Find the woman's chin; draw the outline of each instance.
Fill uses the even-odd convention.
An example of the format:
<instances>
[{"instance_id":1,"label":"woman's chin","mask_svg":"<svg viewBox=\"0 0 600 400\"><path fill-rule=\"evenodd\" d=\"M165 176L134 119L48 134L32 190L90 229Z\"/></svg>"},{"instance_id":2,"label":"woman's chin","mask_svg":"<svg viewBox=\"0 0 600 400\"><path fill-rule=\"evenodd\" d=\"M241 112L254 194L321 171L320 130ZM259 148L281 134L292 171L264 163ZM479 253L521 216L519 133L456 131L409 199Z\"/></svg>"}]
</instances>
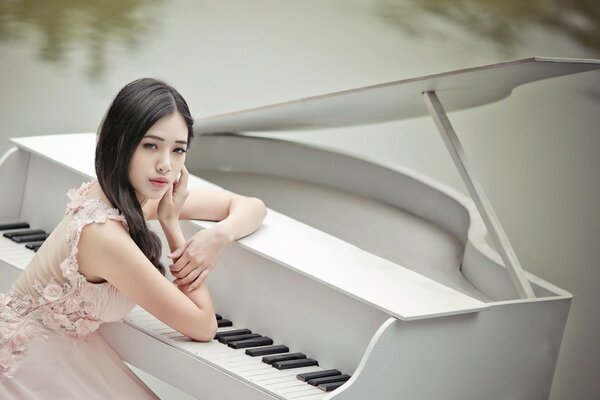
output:
<instances>
[{"instance_id":1,"label":"woman's chin","mask_svg":"<svg viewBox=\"0 0 600 400\"><path fill-rule=\"evenodd\" d=\"M162 190L164 191L147 193L146 199L151 200L159 200L163 197L166 192L166 190Z\"/></svg>"},{"instance_id":2,"label":"woman's chin","mask_svg":"<svg viewBox=\"0 0 600 400\"><path fill-rule=\"evenodd\" d=\"M137 194L138 199L142 199L139 201L155 200L159 200L163 197L166 192L166 190L150 190L152 191L136 192Z\"/></svg>"}]
</instances>

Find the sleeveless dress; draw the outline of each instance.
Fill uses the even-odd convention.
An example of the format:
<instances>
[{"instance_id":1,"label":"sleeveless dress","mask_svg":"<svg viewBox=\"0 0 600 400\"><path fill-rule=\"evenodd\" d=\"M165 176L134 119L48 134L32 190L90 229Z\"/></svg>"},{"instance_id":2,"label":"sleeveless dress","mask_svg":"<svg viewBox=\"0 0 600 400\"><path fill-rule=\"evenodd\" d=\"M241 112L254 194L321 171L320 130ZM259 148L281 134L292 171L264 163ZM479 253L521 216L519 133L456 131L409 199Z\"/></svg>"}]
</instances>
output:
<instances>
[{"instance_id":1,"label":"sleeveless dress","mask_svg":"<svg viewBox=\"0 0 600 400\"><path fill-rule=\"evenodd\" d=\"M89 282L78 270L77 257L77 247L82 230L87 224L104 223L108 220L120 221L127 227L124 217L118 211L99 199L86 197L92 181L68 193L70 200L64 217L39 250L26 269L5 294L0 294L0 399L159 399L156 395L132 372L96 330L101 323L119 321L136 305L108 282L98 283Z\"/></svg>"}]
</instances>

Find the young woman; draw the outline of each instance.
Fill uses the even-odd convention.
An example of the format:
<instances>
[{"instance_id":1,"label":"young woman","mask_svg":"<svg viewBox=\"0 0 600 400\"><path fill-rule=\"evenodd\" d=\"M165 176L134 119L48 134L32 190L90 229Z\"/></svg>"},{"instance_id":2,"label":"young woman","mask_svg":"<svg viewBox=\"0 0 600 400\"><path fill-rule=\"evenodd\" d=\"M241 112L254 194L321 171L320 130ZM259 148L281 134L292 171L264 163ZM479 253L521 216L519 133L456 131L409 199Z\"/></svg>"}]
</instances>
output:
<instances>
[{"instance_id":1,"label":"young woman","mask_svg":"<svg viewBox=\"0 0 600 400\"><path fill-rule=\"evenodd\" d=\"M69 192L70 201L64 217L5 295L0 294L0 399L108 399L133 399L156 398L149 388L131 372L96 331L100 323L119 320L138 304L171 327L194 340L210 341L216 330L216 321L210 295L204 279L227 244L256 230L266 215L266 208L260 200L241 196L225 191L203 188L187 188L188 173L184 165L187 149L193 136L192 121L186 102L176 90L162 82L152 79L140 79L125 86L114 99L100 127L95 160L97 179ZM146 219L158 219L168 241L174 263L170 268L176 279L173 284L164 278L164 267L160 264L161 246L158 238L146 225ZM200 219L220 221L211 228L203 230L186 242L179 227L178 219Z\"/></svg>"}]
</instances>

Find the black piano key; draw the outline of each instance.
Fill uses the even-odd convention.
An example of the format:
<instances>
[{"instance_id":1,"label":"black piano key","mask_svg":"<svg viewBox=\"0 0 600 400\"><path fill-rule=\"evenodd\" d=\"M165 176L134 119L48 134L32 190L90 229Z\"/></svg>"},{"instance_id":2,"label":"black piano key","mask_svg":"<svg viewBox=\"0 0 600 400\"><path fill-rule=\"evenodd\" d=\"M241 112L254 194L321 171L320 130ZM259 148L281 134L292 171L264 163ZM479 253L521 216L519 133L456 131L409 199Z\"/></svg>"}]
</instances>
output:
<instances>
[{"instance_id":1,"label":"black piano key","mask_svg":"<svg viewBox=\"0 0 600 400\"><path fill-rule=\"evenodd\" d=\"M252 347L265 346L272 345L273 343L272 339L265 337L259 337L261 338L250 339L237 341L228 343L228 346L235 349L240 349Z\"/></svg>"},{"instance_id":2,"label":"black piano key","mask_svg":"<svg viewBox=\"0 0 600 400\"><path fill-rule=\"evenodd\" d=\"M288 354L283 354L263 357L262 362L268 364L273 364L274 362L291 360L300 359L305 359L307 358L305 354L301 353L290 353Z\"/></svg>"},{"instance_id":3,"label":"black piano key","mask_svg":"<svg viewBox=\"0 0 600 400\"><path fill-rule=\"evenodd\" d=\"M0 224L0 231L6 230L21 229L25 229L30 227L31 226L27 223L23 222L19 222L15 223L10 223Z\"/></svg>"},{"instance_id":4,"label":"black piano key","mask_svg":"<svg viewBox=\"0 0 600 400\"><path fill-rule=\"evenodd\" d=\"M322 390L326 392L332 391L343 385L345 382L344 380L343 382L325 383L318 385L317 387Z\"/></svg>"},{"instance_id":5,"label":"black piano key","mask_svg":"<svg viewBox=\"0 0 600 400\"><path fill-rule=\"evenodd\" d=\"M303 381L307 381L311 379L326 377L338 375L341 375L341 372L335 369L330 369L328 370L319 371L315 372L311 372L299 374L295 377L300 380Z\"/></svg>"},{"instance_id":6,"label":"black piano key","mask_svg":"<svg viewBox=\"0 0 600 400\"><path fill-rule=\"evenodd\" d=\"M222 316L218 314L215 314L215 316L217 320L221 320L222 318Z\"/></svg>"},{"instance_id":7,"label":"black piano key","mask_svg":"<svg viewBox=\"0 0 600 400\"><path fill-rule=\"evenodd\" d=\"M36 241L42 241L46 239L49 235L46 233L41 233L39 234L35 234L19 236L15 236L11 238L11 240L17 243L24 243Z\"/></svg>"},{"instance_id":8,"label":"black piano key","mask_svg":"<svg viewBox=\"0 0 600 400\"><path fill-rule=\"evenodd\" d=\"M37 241L33 242L30 242L25 245L26 248L30 249L35 250L35 248L40 248L43 243L43 241Z\"/></svg>"},{"instance_id":9,"label":"black piano key","mask_svg":"<svg viewBox=\"0 0 600 400\"><path fill-rule=\"evenodd\" d=\"M318 362L316 360L309 358L304 359L298 359L294 360L282 361L273 362L272 366L279 370L283 370L311 366L318 366Z\"/></svg>"},{"instance_id":10,"label":"black piano key","mask_svg":"<svg viewBox=\"0 0 600 400\"><path fill-rule=\"evenodd\" d=\"M289 352L289 348L284 345L275 345L271 346L261 347L254 349L246 349L245 354L253 357L260 356L264 356L274 354L285 353Z\"/></svg>"},{"instance_id":11,"label":"black piano key","mask_svg":"<svg viewBox=\"0 0 600 400\"><path fill-rule=\"evenodd\" d=\"M308 384L313 386L317 386L321 384L339 382L344 382L350 379L349 375L343 374L345 375L340 375L325 377L311 379L307 381Z\"/></svg>"},{"instance_id":12,"label":"black piano key","mask_svg":"<svg viewBox=\"0 0 600 400\"><path fill-rule=\"evenodd\" d=\"M3 236L12 239L13 237L20 236L35 234L46 233L42 230L38 229L24 229L26 230L22 230L9 232L4 233Z\"/></svg>"},{"instance_id":13,"label":"black piano key","mask_svg":"<svg viewBox=\"0 0 600 400\"><path fill-rule=\"evenodd\" d=\"M37 246L36 246L32 249L35 253L36 252L40 249L41 245Z\"/></svg>"},{"instance_id":14,"label":"black piano key","mask_svg":"<svg viewBox=\"0 0 600 400\"><path fill-rule=\"evenodd\" d=\"M226 319L219 319L221 320L217 320L218 326L218 328L227 327L229 327L233 325L231 321Z\"/></svg>"},{"instance_id":15,"label":"black piano key","mask_svg":"<svg viewBox=\"0 0 600 400\"><path fill-rule=\"evenodd\" d=\"M254 333L255 334L244 334L235 336L231 336L221 337L218 341L221 343L226 344L230 342L238 341L242 340L259 338L263 336L262 335Z\"/></svg>"},{"instance_id":16,"label":"black piano key","mask_svg":"<svg viewBox=\"0 0 600 400\"><path fill-rule=\"evenodd\" d=\"M214 338L215 340L219 340L222 337L239 335L246 334L250 334L253 332L248 329L235 329L233 330L225 331L221 332L217 332Z\"/></svg>"}]
</instances>

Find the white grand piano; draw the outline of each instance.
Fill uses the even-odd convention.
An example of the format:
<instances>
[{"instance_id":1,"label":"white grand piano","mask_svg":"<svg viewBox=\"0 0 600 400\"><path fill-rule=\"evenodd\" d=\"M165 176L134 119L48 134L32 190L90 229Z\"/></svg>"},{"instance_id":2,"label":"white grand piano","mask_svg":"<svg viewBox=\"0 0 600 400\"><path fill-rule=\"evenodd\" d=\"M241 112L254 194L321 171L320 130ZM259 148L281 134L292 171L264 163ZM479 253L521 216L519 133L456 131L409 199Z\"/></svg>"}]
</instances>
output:
<instances>
[{"instance_id":1,"label":"white grand piano","mask_svg":"<svg viewBox=\"0 0 600 400\"><path fill-rule=\"evenodd\" d=\"M197 120L195 126L197 136L188 155L188 167L193 174L190 185L218 185L237 192L262 198L271 209L260 231L229 246L208 279L217 311L224 319L218 333L231 339L231 331L247 329L273 341L262 345L233 347L215 340L207 344L190 341L138 307L122 323L106 324L100 331L125 361L200 399L408 399L539 400L548 398L572 295L522 269L469 164L445 112L502 100L518 85L552 77L600 69L600 60L531 58L366 87ZM93 177L94 134L73 134L12 139L15 146L0 159L1 223L26 221L34 228L51 231L64 213L66 191ZM324 149L282 140L251 136L248 132L336 127L368 124L432 114L473 200L418 173ZM35 254L23 245L0 236L0 292L6 288ZM212 225L209 221L182 222L186 235ZM265 364L261 352L281 360Z\"/></svg>"}]
</instances>

